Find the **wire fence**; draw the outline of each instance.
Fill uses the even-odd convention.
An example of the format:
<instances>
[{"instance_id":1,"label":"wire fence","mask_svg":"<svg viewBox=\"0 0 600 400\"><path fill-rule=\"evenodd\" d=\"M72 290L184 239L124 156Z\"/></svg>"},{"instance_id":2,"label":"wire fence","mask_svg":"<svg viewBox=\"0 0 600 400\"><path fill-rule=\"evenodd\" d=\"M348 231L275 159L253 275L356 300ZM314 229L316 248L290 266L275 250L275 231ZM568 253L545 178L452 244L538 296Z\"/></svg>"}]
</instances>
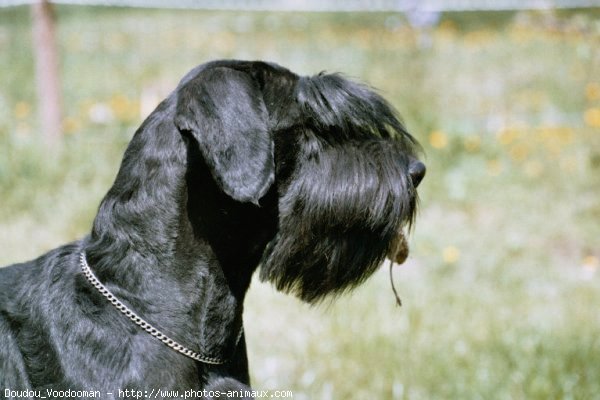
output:
<instances>
[{"instance_id":1,"label":"wire fence","mask_svg":"<svg viewBox=\"0 0 600 400\"><path fill-rule=\"evenodd\" d=\"M490 11L541 9L600 8L600 0L422 0L317 0L181 0L52 0L50 3L72 5L143 8L186 9L213 10L266 11L292 11L325 12L337 11L344 12L408 12L416 10L426 12ZM0 7L4 7L33 4L37 0L0 0Z\"/></svg>"}]
</instances>

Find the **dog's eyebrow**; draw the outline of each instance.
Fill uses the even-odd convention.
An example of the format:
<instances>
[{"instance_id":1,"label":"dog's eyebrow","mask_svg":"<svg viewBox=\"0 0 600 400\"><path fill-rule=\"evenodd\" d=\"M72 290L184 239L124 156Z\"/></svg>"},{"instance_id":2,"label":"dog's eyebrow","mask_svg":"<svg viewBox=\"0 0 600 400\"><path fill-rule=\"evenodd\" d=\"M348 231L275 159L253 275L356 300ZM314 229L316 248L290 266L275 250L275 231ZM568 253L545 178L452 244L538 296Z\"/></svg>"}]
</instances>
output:
<instances>
[{"instance_id":1,"label":"dog's eyebrow","mask_svg":"<svg viewBox=\"0 0 600 400\"><path fill-rule=\"evenodd\" d=\"M380 95L373 89L363 84L351 81L338 73L321 73L314 76L303 77L299 79L296 94L298 100L304 107L318 126L327 127L338 127L343 134L352 137L361 132L387 139L394 138L405 144L406 150L416 154L419 149L418 142L405 128L397 111Z\"/></svg>"}]
</instances>

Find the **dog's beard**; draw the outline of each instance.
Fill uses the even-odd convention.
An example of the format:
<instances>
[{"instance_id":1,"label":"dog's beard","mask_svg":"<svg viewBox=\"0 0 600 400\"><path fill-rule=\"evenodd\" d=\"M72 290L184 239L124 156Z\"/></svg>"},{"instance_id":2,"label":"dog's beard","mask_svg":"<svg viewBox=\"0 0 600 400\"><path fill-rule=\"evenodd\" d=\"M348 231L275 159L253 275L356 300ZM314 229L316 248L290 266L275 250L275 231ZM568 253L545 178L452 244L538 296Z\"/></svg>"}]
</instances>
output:
<instances>
[{"instance_id":1,"label":"dog's beard","mask_svg":"<svg viewBox=\"0 0 600 400\"><path fill-rule=\"evenodd\" d=\"M403 227L411 223L415 213L416 194L407 172L408 161L390 143L376 142L369 144L356 144L323 151L317 156L300 164L299 170L295 173L280 199L280 218L278 234L268 246L261 264L261 279L273 282L278 290L293 293L303 300L313 304L328 295L335 295L355 287L372 275L388 255L403 262L408 251L404 237L401 233Z\"/></svg>"},{"instance_id":2,"label":"dog's beard","mask_svg":"<svg viewBox=\"0 0 600 400\"><path fill-rule=\"evenodd\" d=\"M390 260L398 264L402 264L407 260L409 253L409 248L406 236L403 231L399 231L396 237L392 242L388 255L387 255Z\"/></svg>"}]
</instances>

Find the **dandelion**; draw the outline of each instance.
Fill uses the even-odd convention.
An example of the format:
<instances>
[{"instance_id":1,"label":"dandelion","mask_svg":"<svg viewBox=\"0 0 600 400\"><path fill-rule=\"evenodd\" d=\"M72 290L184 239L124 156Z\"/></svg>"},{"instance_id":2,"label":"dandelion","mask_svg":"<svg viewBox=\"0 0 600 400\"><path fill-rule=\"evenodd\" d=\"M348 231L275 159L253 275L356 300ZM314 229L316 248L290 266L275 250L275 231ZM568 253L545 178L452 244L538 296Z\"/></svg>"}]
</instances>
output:
<instances>
[{"instance_id":1,"label":"dandelion","mask_svg":"<svg viewBox=\"0 0 600 400\"><path fill-rule=\"evenodd\" d=\"M20 101L22 102L19 102L15 105L14 114L17 119L24 119L28 117L30 115L31 109L30 105L26 102Z\"/></svg>"},{"instance_id":2,"label":"dandelion","mask_svg":"<svg viewBox=\"0 0 600 400\"><path fill-rule=\"evenodd\" d=\"M362 29L356 32L356 37L358 44L358 46L364 49L368 49L372 46L373 40L372 35L370 30L366 29Z\"/></svg>"},{"instance_id":3,"label":"dandelion","mask_svg":"<svg viewBox=\"0 0 600 400\"><path fill-rule=\"evenodd\" d=\"M72 134L80 130L81 128L81 124L79 120L73 117L66 117L63 121L63 126L64 132L68 134Z\"/></svg>"},{"instance_id":4,"label":"dandelion","mask_svg":"<svg viewBox=\"0 0 600 400\"><path fill-rule=\"evenodd\" d=\"M600 107L592 107L585 111L584 116L584 120L587 125L593 128L600 128Z\"/></svg>"},{"instance_id":5,"label":"dandelion","mask_svg":"<svg viewBox=\"0 0 600 400\"><path fill-rule=\"evenodd\" d=\"M593 271L597 271L600 266L600 260L598 257L591 255L584 257L582 261L582 268Z\"/></svg>"},{"instance_id":6,"label":"dandelion","mask_svg":"<svg viewBox=\"0 0 600 400\"><path fill-rule=\"evenodd\" d=\"M464 140L464 144L465 150L472 153L476 152L480 149L481 145L481 138L478 136L473 135L468 137Z\"/></svg>"},{"instance_id":7,"label":"dandelion","mask_svg":"<svg viewBox=\"0 0 600 400\"><path fill-rule=\"evenodd\" d=\"M573 129L569 127L562 127L558 128L558 138L562 144L569 144L573 142L575 137L575 134Z\"/></svg>"},{"instance_id":8,"label":"dandelion","mask_svg":"<svg viewBox=\"0 0 600 400\"><path fill-rule=\"evenodd\" d=\"M561 144L568 144L572 142L575 135L572 128L564 126L540 126L536 131L537 135L541 141L554 141Z\"/></svg>"},{"instance_id":9,"label":"dandelion","mask_svg":"<svg viewBox=\"0 0 600 400\"><path fill-rule=\"evenodd\" d=\"M488 173L492 176L499 176L502 172L504 168L503 164L500 160L496 159L495 159L488 161L487 166Z\"/></svg>"},{"instance_id":10,"label":"dandelion","mask_svg":"<svg viewBox=\"0 0 600 400\"><path fill-rule=\"evenodd\" d=\"M539 177L542 173L544 168L542 163L538 161L533 160L528 162L527 162L524 167L524 171L526 176L530 178L535 178Z\"/></svg>"},{"instance_id":11,"label":"dandelion","mask_svg":"<svg viewBox=\"0 0 600 400\"><path fill-rule=\"evenodd\" d=\"M521 162L525 161L529 154L529 148L524 144L516 144L510 148L509 153L512 160L516 162Z\"/></svg>"},{"instance_id":12,"label":"dandelion","mask_svg":"<svg viewBox=\"0 0 600 400\"><path fill-rule=\"evenodd\" d=\"M584 257L581 263L581 269L583 278L588 280L593 278L600 266L600 260L595 256L591 255Z\"/></svg>"},{"instance_id":13,"label":"dandelion","mask_svg":"<svg viewBox=\"0 0 600 400\"><path fill-rule=\"evenodd\" d=\"M437 130L436 130L429 135L429 142L432 147L436 149L442 149L448 146L448 139L447 135L443 131Z\"/></svg>"},{"instance_id":14,"label":"dandelion","mask_svg":"<svg viewBox=\"0 0 600 400\"><path fill-rule=\"evenodd\" d=\"M502 130L497 134L498 140L501 144L506 146L509 145L517 139L519 135L519 133L518 129L514 128L507 128Z\"/></svg>"},{"instance_id":15,"label":"dandelion","mask_svg":"<svg viewBox=\"0 0 600 400\"><path fill-rule=\"evenodd\" d=\"M569 70L569 78L573 79L574 80L580 80L585 79L586 74L586 70L583 68L581 64L574 64Z\"/></svg>"},{"instance_id":16,"label":"dandelion","mask_svg":"<svg viewBox=\"0 0 600 400\"><path fill-rule=\"evenodd\" d=\"M569 173L573 173L577 171L578 167L578 161L577 157L573 156L569 156L571 157L566 157L562 159L561 158L560 166L562 170Z\"/></svg>"},{"instance_id":17,"label":"dandelion","mask_svg":"<svg viewBox=\"0 0 600 400\"><path fill-rule=\"evenodd\" d=\"M137 118L138 110L138 106L131 101L126 97L122 95L115 95L110 99L109 104L110 107L117 119L121 121L128 121L133 120Z\"/></svg>"},{"instance_id":18,"label":"dandelion","mask_svg":"<svg viewBox=\"0 0 600 400\"><path fill-rule=\"evenodd\" d=\"M453 264L457 262L460 258L461 253L459 249L456 247L451 245L444 248L442 254L443 261L447 264Z\"/></svg>"},{"instance_id":19,"label":"dandelion","mask_svg":"<svg viewBox=\"0 0 600 400\"><path fill-rule=\"evenodd\" d=\"M521 25L513 27L510 32L510 36L512 40L520 44L525 43L533 39L534 35L531 29L529 29Z\"/></svg>"},{"instance_id":20,"label":"dandelion","mask_svg":"<svg viewBox=\"0 0 600 400\"><path fill-rule=\"evenodd\" d=\"M492 30L481 29L481 30L472 31L465 34L464 39L466 44L474 47L479 46L485 45L492 41L494 37Z\"/></svg>"},{"instance_id":21,"label":"dandelion","mask_svg":"<svg viewBox=\"0 0 600 400\"><path fill-rule=\"evenodd\" d=\"M588 101L592 101L599 100L600 98L600 84L596 82L591 82L586 85L585 90L585 94L586 98Z\"/></svg>"},{"instance_id":22,"label":"dandelion","mask_svg":"<svg viewBox=\"0 0 600 400\"><path fill-rule=\"evenodd\" d=\"M457 24L450 20L443 20L439 25L439 30L444 30L454 32L458 31L457 30Z\"/></svg>"}]
</instances>

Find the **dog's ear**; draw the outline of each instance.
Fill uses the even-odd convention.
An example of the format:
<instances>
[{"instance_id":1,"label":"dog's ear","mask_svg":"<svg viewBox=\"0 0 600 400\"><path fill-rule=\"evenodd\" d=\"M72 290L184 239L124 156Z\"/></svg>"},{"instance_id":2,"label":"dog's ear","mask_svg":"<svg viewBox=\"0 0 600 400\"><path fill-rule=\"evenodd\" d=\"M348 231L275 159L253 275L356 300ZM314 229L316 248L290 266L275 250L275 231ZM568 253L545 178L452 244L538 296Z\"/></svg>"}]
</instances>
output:
<instances>
[{"instance_id":1,"label":"dog's ear","mask_svg":"<svg viewBox=\"0 0 600 400\"><path fill-rule=\"evenodd\" d=\"M190 132L197 141L202 154L213 177L225 193L238 201L258 204L259 199L264 196L274 180L274 167L273 144L268 129L268 116L260 88L250 75L230 68L217 67L202 71L195 77L179 88L176 108L175 123L179 130Z\"/></svg>"}]
</instances>

